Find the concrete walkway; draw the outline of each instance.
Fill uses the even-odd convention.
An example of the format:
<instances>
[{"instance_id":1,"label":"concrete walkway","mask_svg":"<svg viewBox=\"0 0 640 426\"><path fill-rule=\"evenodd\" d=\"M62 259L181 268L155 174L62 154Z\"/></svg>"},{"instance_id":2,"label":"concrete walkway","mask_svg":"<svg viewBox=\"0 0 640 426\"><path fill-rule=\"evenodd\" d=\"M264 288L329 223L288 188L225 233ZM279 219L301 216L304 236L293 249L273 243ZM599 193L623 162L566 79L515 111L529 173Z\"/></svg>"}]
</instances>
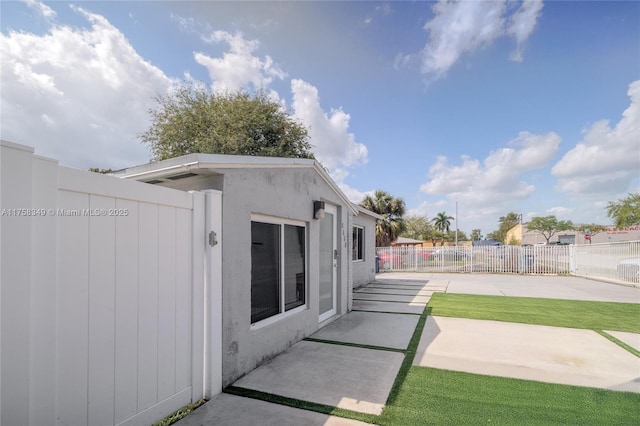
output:
<instances>
[{"instance_id":1,"label":"concrete walkway","mask_svg":"<svg viewBox=\"0 0 640 426\"><path fill-rule=\"evenodd\" d=\"M336 320L234 383L235 387L376 415L381 414L420 316L434 291L461 293L640 303L640 289L571 277L533 277L525 276L404 273L377 274L375 282L354 291L352 312ZM413 365L544 381L640 392L640 359L593 331L452 318L428 317ZM179 422L179 426L224 425L362 425L358 422L253 399L223 394L213 399ZM611 335L635 347L640 346L640 334L610 331Z\"/></svg>"}]
</instances>

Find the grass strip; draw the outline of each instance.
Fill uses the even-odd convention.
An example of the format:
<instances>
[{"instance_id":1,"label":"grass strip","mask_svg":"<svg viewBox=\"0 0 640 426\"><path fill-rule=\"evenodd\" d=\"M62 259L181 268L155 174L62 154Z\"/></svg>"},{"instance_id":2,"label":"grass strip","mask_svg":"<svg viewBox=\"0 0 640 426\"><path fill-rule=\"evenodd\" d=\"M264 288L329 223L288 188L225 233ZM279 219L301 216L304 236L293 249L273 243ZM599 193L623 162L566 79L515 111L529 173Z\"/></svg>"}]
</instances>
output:
<instances>
[{"instance_id":1,"label":"grass strip","mask_svg":"<svg viewBox=\"0 0 640 426\"><path fill-rule=\"evenodd\" d=\"M203 398L195 403L191 403L177 410L161 420L153 424L153 426L168 426L180 420L186 416L194 410L202 405L206 402Z\"/></svg>"},{"instance_id":2,"label":"grass strip","mask_svg":"<svg viewBox=\"0 0 640 426\"><path fill-rule=\"evenodd\" d=\"M426 320L432 310L428 307L426 307L419 319L406 351L405 356L397 375L386 402L384 411L389 404L393 404L399 394L406 377L409 371L412 366Z\"/></svg>"},{"instance_id":3,"label":"grass strip","mask_svg":"<svg viewBox=\"0 0 640 426\"><path fill-rule=\"evenodd\" d=\"M378 313L391 314L408 315L419 316L422 314L417 313L407 312L403 312L383 311L377 311L361 309L354 308L350 311L353 312L361 312Z\"/></svg>"},{"instance_id":4,"label":"grass strip","mask_svg":"<svg viewBox=\"0 0 640 426\"><path fill-rule=\"evenodd\" d=\"M607 390L480 375L421 367L412 367L406 376L401 391L390 406L386 407L376 424L383 425L468 425L473 424L510 425L627 425L636 424L640 414L640 394Z\"/></svg>"},{"instance_id":5,"label":"grass strip","mask_svg":"<svg viewBox=\"0 0 640 426\"><path fill-rule=\"evenodd\" d=\"M232 386L225 388L224 392L229 394L256 399L300 409L316 412L329 415L342 417L367 423L376 423L378 416L353 411L339 408L323 404L315 403L263 392L255 390Z\"/></svg>"},{"instance_id":6,"label":"grass strip","mask_svg":"<svg viewBox=\"0 0 640 426\"><path fill-rule=\"evenodd\" d=\"M594 330L602 336L621 347L636 356L640 358L640 351L637 350L633 347L620 340L614 336L601 330Z\"/></svg>"},{"instance_id":7,"label":"grass strip","mask_svg":"<svg viewBox=\"0 0 640 426\"><path fill-rule=\"evenodd\" d=\"M516 297L475 295L443 293L434 293L428 305L432 310L431 315L438 316L491 320L572 328L622 331L640 333L640 304L628 303L599 302Z\"/></svg>"},{"instance_id":8,"label":"grass strip","mask_svg":"<svg viewBox=\"0 0 640 426\"><path fill-rule=\"evenodd\" d=\"M426 306L428 302L423 302L403 301L386 300L370 299L366 299L359 298L354 295L353 300L356 301L374 302L395 303L400 303L402 304L413 303L415 307L416 304L423 304Z\"/></svg>"},{"instance_id":9,"label":"grass strip","mask_svg":"<svg viewBox=\"0 0 640 426\"><path fill-rule=\"evenodd\" d=\"M320 339L309 337L302 340L308 341L329 344L351 347L362 348L366 349L379 350L393 352L405 353L405 350L396 348L385 347L372 345L368 345L348 342L344 342L331 340Z\"/></svg>"}]
</instances>

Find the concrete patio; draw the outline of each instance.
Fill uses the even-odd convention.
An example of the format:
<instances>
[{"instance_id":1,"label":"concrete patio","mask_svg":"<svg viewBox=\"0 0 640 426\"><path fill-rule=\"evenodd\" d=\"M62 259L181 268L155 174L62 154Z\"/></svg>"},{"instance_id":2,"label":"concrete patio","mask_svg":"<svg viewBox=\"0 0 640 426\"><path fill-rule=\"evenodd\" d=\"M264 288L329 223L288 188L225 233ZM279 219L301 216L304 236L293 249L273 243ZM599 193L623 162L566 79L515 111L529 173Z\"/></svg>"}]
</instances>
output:
<instances>
[{"instance_id":1,"label":"concrete patio","mask_svg":"<svg viewBox=\"0 0 640 426\"><path fill-rule=\"evenodd\" d=\"M374 415L381 414L405 355L404 351L433 292L440 291L462 293L640 303L640 289L571 277L532 277L528 276L401 273L384 273L377 276L375 282L353 292L353 310L240 379L232 386ZM640 359L593 331L454 318L428 317L414 361L416 365L535 380L640 392ZM213 425L292 424L327 425L358 425L363 423L253 399L222 394L180 421L179 426ZM611 335L636 348L640 347L640 334L611 331Z\"/></svg>"},{"instance_id":2,"label":"concrete patio","mask_svg":"<svg viewBox=\"0 0 640 426\"><path fill-rule=\"evenodd\" d=\"M413 365L480 374L580 386L584 386L640 393L640 359L624 349L592 330L577 329L470 319L435 317L427 318Z\"/></svg>"}]
</instances>

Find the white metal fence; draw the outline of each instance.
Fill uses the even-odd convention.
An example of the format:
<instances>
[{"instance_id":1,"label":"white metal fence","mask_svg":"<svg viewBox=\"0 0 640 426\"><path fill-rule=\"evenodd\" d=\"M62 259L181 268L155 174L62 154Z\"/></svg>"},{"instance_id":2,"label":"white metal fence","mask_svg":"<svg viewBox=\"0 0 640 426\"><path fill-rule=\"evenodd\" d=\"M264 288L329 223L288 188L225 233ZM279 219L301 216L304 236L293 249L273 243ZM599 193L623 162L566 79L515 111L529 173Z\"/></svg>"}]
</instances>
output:
<instances>
[{"instance_id":1,"label":"white metal fence","mask_svg":"<svg viewBox=\"0 0 640 426\"><path fill-rule=\"evenodd\" d=\"M569 274L591 278L608 280L627 283L638 283L640 264L640 242L584 245L486 246L430 247L398 246L377 248L376 254L380 271L468 272L535 274Z\"/></svg>"},{"instance_id":2,"label":"white metal fence","mask_svg":"<svg viewBox=\"0 0 640 426\"><path fill-rule=\"evenodd\" d=\"M573 246L573 263L572 274L579 276L634 284L636 285L640 284L640 241L631 241L633 242L596 244Z\"/></svg>"},{"instance_id":3,"label":"white metal fence","mask_svg":"<svg viewBox=\"0 0 640 426\"><path fill-rule=\"evenodd\" d=\"M211 248L205 247L205 194L183 192L61 167L54 161L36 157L30 148L2 141L0 148L0 255L0 425L148 425L188 403L202 398L213 385L205 377L206 369L214 369L205 358L205 308L204 259Z\"/></svg>"}]
</instances>

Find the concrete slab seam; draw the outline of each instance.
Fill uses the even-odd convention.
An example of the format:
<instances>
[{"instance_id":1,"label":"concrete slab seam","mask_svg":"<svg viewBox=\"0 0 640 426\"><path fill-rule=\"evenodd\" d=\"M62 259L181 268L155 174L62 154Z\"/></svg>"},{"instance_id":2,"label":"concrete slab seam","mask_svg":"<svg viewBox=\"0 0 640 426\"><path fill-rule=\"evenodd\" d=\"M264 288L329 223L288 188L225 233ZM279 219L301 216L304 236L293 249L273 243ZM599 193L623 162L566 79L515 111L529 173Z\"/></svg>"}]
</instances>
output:
<instances>
[{"instance_id":1,"label":"concrete slab seam","mask_svg":"<svg viewBox=\"0 0 640 426\"><path fill-rule=\"evenodd\" d=\"M320 339L309 337L302 340L307 341L321 343L330 344L342 346L353 347L367 349L378 350L405 354L406 350L388 347L369 345L354 343ZM371 311L364 311L368 313Z\"/></svg>"},{"instance_id":2,"label":"concrete slab seam","mask_svg":"<svg viewBox=\"0 0 640 426\"><path fill-rule=\"evenodd\" d=\"M301 400L251 389L235 386L229 386L223 390L224 393L263 401L304 410L355 420L357 420L373 424L379 416L359 412L324 404Z\"/></svg>"},{"instance_id":3,"label":"concrete slab seam","mask_svg":"<svg viewBox=\"0 0 640 426\"><path fill-rule=\"evenodd\" d=\"M418 316L422 315L421 313L401 312L396 312L377 310L370 310L356 309L352 309L351 312L362 312L379 313L405 315L409 315ZM405 303L403 302L396 302L399 303Z\"/></svg>"},{"instance_id":4,"label":"concrete slab seam","mask_svg":"<svg viewBox=\"0 0 640 426\"><path fill-rule=\"evenodd\" d=\"M412 302L402 301L386 300L374 299L376 300L369 299L364 298L366 299L357 298L354 294L353 300L368 301L375 301L391 303L399 303L401 304L412 303L420 305L424 305L426 306L428 302Z\"/></svg>"},{"instance_id":5,"label":"concrete slab seam","mask_svg":"<svg viewBox=\"0 0 640 426\"><path fill-rule=\"evenodd\" d=\"M599 334L603 337L609 340L637 357L640 358L640 351L637 350L629 345L618 339L614 336L602 330L592 330Z\"/></svg>"}]
</instances>

